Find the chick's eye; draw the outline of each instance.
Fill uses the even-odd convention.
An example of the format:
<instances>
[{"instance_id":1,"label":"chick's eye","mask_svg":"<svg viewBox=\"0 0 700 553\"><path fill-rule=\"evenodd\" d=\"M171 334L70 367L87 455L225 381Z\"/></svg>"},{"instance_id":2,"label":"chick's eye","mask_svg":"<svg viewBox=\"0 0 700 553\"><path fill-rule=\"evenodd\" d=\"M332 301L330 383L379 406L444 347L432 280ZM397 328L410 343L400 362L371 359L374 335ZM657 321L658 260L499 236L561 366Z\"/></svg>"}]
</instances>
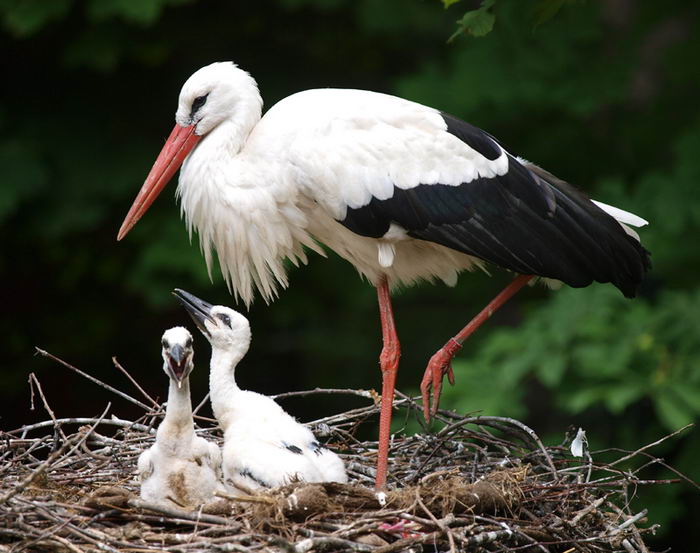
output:
<instances>
[{"instance_id":1,"label":"chick's eye","mask_svg":"<svg viewBox=\"0 0 700 553\"><path fill-rule=\"evenodd\" d=\"M162 342L162 346L165 348L169 348L169 342L165 339L163 339Z\"/></svg>"},{"instance_id":2,"label":"chick's eye","mask_svg":"<svg viewBox=\"0 0 700 553\"><path fill-rule=\"evenodd\" d=\"M231 328L231 321L230 317L226 314L222 313L218 314L217 315L217 316L224 324L230 328Z\"/></svg>"},{"instance_id":3,"label":"chick's eye","mask_svg":"<svg viewBox=\"0 0 700 553\"><path fill-rule=\"evenodd\" d=\"M186 347L191 347L192 345L192 338L190 337L188 337L186 341Z\"/></svg>"}]
</instances>

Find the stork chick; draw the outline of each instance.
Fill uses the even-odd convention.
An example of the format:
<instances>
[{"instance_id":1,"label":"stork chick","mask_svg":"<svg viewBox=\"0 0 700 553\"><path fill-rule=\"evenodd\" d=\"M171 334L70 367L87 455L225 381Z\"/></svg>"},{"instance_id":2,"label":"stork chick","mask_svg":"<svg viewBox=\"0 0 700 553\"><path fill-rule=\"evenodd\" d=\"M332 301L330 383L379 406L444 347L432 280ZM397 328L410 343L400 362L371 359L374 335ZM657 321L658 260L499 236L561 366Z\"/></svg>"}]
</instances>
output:
<instances>
[{"instance_id":1,"label":"stork chick","mask_svg":"<svg viewBox=\"0 0 700 553\"><path fill-rule=\"evenodd\" d=\"M189 331L182 327L174 327L164 333L162 339L163 370L168 375L170 383L165 416L157 431L155 444L139 456L138 463L138 472L141 483L140 498L162 505L187 509L194 508L211 500L215 490L224 490L221 481L221 453L218 446L195 434L190 396L189 375L193 369L193 356L192 337Z\"/></svg>"},{"instance_id":2,"label":"stork chick","mask_svg":"<svg viewBox=\"0 0 700 553\"><path fill-rule=\"evenodd\" d=\"M235 381L235 368L248 351L251 339L250 323L243 315L225 306L214 306L182 290L177 290L173 293L183 305L212 346L210 369L210 395L213 412L224 433L224 440L222 465L224 482L230 492L237 493L241 490L267 488L283 485L296 480L311 482L347 482L347 477L343 462L337 455L321 445L310 430L298 422L281 408L272 398L252 391L241 390Z\"/></svg>"}]
</instances>

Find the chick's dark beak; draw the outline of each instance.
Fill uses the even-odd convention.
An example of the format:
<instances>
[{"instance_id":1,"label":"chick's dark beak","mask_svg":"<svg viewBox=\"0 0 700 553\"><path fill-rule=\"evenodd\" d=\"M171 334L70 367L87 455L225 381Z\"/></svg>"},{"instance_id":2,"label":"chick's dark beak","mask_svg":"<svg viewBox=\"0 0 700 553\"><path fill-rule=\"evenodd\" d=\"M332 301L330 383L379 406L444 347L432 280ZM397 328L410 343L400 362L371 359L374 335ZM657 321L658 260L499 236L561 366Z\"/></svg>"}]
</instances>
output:
<instances>
[{"instance_id":1,"label":"chick's dark beak","mask_svg":"<svg viewBox=\"0 0 700 553\"><path fill-rule=\"evenodd\" d=\"M204 323L206 320L215 323L210 314L213 306L207 302L181 289L174 289L173 294L183 306L191 317L200 331L208 337L210 335Z\"/></svg>"},{"instance_id":2,"label":"chick's dark beak","mask_svg":"<svg viewBox=\"0 0 700 553\"><path fill-rule=\"evenodd\" d=\"M168 362L169 367L173 375L179 384L181 383L183 379L187 376L186 371L188 358L186 349L177 343L171 347L167 352Z\"/></svg>"}]
</instances>

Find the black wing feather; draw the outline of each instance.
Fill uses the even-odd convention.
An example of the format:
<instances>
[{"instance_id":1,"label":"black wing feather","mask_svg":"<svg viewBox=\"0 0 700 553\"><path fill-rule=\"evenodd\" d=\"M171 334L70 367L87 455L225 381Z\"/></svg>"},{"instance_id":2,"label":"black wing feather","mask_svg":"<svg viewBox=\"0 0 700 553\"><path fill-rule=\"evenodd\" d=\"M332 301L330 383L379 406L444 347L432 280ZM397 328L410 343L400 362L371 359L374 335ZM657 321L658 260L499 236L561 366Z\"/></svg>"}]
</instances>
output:
<instances>
[{"instance_id":1,"label":"black wing feather","mask_svg":"<svg viewBox=\"0 0 700 553\"><path fill-rule=\"evenodd\" d=\"M446 131L460 139L489 160L496 160L501 154L501 149L497 142L491 135L480 129L447 113L441 112L441 115L446 124Z\"/></svg>"},{"instance_id":2,"label":"black wing feather","mask_svg":"<svg viewBox=\"0 0 700 553\"><path fill-rule=\"evenodd\" d=\"M395 188L392 198L381 200L374 198L362 208L348 209L342 224L359 235L379 238L387 232L392 221L404 228L411 237L433 242L485 260L522 274L532 274L560 280L574 287L584 287L595 281L612 283L628 297L633 297L650 265L649 253L635 238L628 235L617 221L594 204L580 191L536 166L520 162L508 154L508 171L503 175L492 178L478 178L457 186L437 184L421 184L409 189ZM496 159L501 151L493 137L475 127L443 114L450 132L489 159Z\"/></svg>"}]
</instances>

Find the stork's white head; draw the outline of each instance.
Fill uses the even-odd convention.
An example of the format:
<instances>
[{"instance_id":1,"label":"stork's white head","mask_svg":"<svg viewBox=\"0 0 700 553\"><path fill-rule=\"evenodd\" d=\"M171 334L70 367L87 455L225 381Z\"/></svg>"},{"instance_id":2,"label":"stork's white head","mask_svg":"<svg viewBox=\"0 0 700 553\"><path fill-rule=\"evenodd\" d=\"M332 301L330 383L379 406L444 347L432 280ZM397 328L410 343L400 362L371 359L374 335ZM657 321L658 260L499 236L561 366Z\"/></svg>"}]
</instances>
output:
<instances>
[{"instance_id":1,"label":"stork's white head","mask_svg":"<svg viewBox=\"0 0 700 553\"><path fill-rule=\"evenodd\" d=\"M225 130L229 149L234 154L240 150L248 136L261 117L262 101L255 80L247 73L231 62L217 62L199 69L185 82L180 93L175 126L154 164L122 224L116 239L121 240L144 214L198 143L218 127ZM224 121L230 123L224 127Z\"/></svg>"},{"instance_id":2,"label":"stork's white head","mask_svg":"<svg viewBox=\"0 0 700 553\"><path fill-rule=\"evenodd\" d=\"M189 331L183 327L174 327L165 331L162 338L162 347L163 369L169 377L174 380L180 388L182 383L189 375L193 368L193 354L192 337Z\"/></svg>"},{"instance_id":3,"label":"stork's white head","mask_svg":"<svg viewBox=\"0 0 700 553\"><path fill-rule=\"evenodd\" d=\"M177 289L173 293L183 305L190 315L199 329L211 343L213 349L217 349L239 354L245 354L249 346L251 339L250 325L246 317L231 308L220 305L212 305L183 290Z\"/></svg>"},{"instance_id":4,"label":"stork's white head","mask_svg":"<svg viewBox=\"0 0 700 553\"><path fill-rule=\"evenodd\" d=\"M259 118L262 107L262 101L255 80L246 72L239 68L232 62L216 62L199 69L187 79L180 92L176 117L176 123L184 128L195 124L195 135L204 136L226 119L246 116L251 111L255 117Z\"/></svg>"}]
</instances>

